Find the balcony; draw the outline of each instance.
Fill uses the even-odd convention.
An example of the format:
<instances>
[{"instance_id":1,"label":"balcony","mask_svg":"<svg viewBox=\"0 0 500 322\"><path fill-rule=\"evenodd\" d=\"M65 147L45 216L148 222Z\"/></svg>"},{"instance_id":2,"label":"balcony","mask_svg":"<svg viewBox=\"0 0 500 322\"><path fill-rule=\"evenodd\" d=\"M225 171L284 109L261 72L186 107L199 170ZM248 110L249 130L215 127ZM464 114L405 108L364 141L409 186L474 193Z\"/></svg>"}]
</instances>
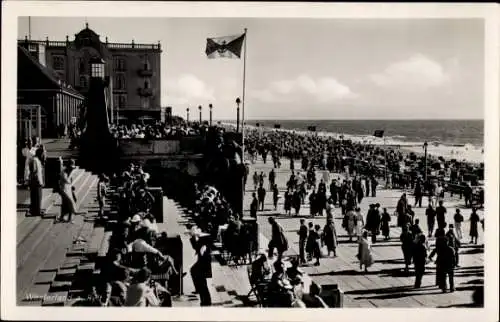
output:
<instances>
[{"instance_id":1,"label":"balcony","mask_svg":"<svg viewBox=\"0 0 500 322\"><path fill-rule=\"evenodd\" d=\"M148 97L153 96L153 90L150 88L144 88L140 87L142 88L138 88L138 95L144 97Z\"/></svg>"},{"instance_id":2,"label":"balcony","mask_svg":"<svg viewBox=\"0 0 500 322\"><path fill-rule=\"evenodd\" d=\"M139 76L144 77L149 77L153 76L153 70L151 68L145 69L147 68L142 68L138 70L138 72Z\"/></svg>"}]
</instances>

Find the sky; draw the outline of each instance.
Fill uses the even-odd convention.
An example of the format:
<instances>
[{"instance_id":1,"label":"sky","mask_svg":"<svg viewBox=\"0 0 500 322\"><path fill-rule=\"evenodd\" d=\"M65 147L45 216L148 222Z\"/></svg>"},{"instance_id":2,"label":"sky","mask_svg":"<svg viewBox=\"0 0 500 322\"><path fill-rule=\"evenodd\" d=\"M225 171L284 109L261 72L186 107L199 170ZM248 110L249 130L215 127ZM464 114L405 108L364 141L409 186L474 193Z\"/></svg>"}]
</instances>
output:
<instances>
[{"instance_id":1,"label":"sky","mask_svg":"<svg viewBox=\"0 0 500 322\"><path fill-rule=\"evenodd\" d=\"M214 119L234 119L236 114L235 98L243 96L243 59L207 59L205 52L206 38L243 34L244 27L248 29L246 46L245 119L482 119L484 112L484 27L481 19L336 19L283 18L89 18L31 17L31 39L65 40L67 34L71 38L88 24L104 40L107 35L109 42L161 43L163 48L161 72L161 106L172 106L174 114L184 116L187 107L194 109L201 104L208 112L208 104L213 104ZM23 40L28 33L28 18L19 18L18 37Z\"/></svg>"}]
</instances>

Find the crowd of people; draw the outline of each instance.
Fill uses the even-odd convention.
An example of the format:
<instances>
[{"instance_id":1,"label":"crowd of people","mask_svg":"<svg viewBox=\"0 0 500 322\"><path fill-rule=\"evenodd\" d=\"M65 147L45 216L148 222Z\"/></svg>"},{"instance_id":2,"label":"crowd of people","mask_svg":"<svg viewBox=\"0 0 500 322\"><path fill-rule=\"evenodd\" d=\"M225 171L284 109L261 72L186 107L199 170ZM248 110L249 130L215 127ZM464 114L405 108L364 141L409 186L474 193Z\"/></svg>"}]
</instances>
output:
<instances>
[{"instance_id":1,"label":"crowd of people","mask_svg":"<svg viewBox=\"0 0 500 322\"><path fill-rule=\"evenodd\" d=\"M109 244L109 250L101 272L100 278L92 291L97 305L108 306L172 306L172 295L179 291L179 280L187 274L169 253L172 249L165 231L159 231L152 208L156 198L148 191L148 182L150 175L137 165L131 164L124 172L109 179L104 175L99 177L98 187L99 215L103 218L106 199L117 198L117 223L113 229ZM197 256L197 260L190 269L191 276L202 306L212 305L206 278L211 278L211 257L212 237L195 224L191 230L190 242ZM196 202L197 224L203 227L203 223L210 222L213 214L211 207L223 201L214 187L206 187L201 190L195 189L195 194L200 202ZM110 194L108 188L110 184L116 188L116 194Z\"/></svg>"},{"instance_id":2,"label":"crowd of people","mask_svg":"<svg viewBox=\"0 0 500 322\"><path fill-rule=\"evenodd\" d=\"M415 288L420 287L427 263L437 255L436 264L436 284L443 292L455 290L453 277L455 268L459 266L459 249L466 241L465 234L462 230L462 223L466 220L457 207L452 222L446 222L445 185L438 181L424 182L422 176L417 175L414 180L404 184L389 185L389 188L412 188L415 201L410 203L405 192L395 205L395 213L390 213L378 203L370 204L366 215L362 214L359 206L365 197L376 197L380 179L375 171L369 171L376 165L368 163L368 170L360 165L351 167L343 162L342 156L354 156L367 159L367 148L348 142L339 142L333 139L314 136L296 135L289 132L270 132L264 137L257 131L249 133L246 141L250 162L254 162L259 155L266 164L268 152L273 162L273 167L268 174L255 171L252 175L253 191L250 207L250 215L255 217L263 210L266 203L266 187L272 192L272 201L275 211L282 212L278 207L278 201L281 197L277 184L277 171L281 166L280 158L289 155L291 175L286 182L283 204L283 214L288 215L304 215L300 213L302 207L308 203L311 219L326 212L326 222L324 227L302 219L298 230L299 264L306 264L314 259L314 265L320 265L320 260L325 254L322 250L326 245L326 256L335 256L338 243L337 231L333 217L334 209L338 207L343 218L341 226L347 233L349 242L354 241L358 243L357 256L361 270L368 271L374 262L373 254L371 248L372 244L390 239L391 222L394 217L396 226L401 228L400 239L405 272L409 273L409 268L413 263L415 275ZM469 228L470 244L477 244L480 223L484 227L484 220L479 217L476 206L471 202L471 191L466 188L463 192L466 207L471 209L469 220ZM277 248L279 260L288 248L288 243L281 227L273 218L269 218L269 222L272 226L272 237L269 246L269 258ZM413 207L421 207L425 190L427 197L427 207L425 211L428 229L424 233ZM295 158L302 158L302 169L296 171L294 163ZM319 170L324 175L317 184L315 170ZM429 239L435 239L435 245L432 251L429 243ZM392 152L396 159L400 152ZM331 179L332 173L340 173Z\"/></svg>"},{"instance_id":3,"label":"crowd of people","mask_svg":"<svg viewBox=\"0 0 500 322\"><path fill-rule=\"evenodd\" d=\"M167 124L163 122L156 121L156 122L150 124L129 122L120 124L111 124L110 127L111 134L118 139L153 139L174 138L199 135L205 131L209 127L205 124L194 123L190 124L185 123L173 124Z\"/></svg>"},{"instance_id":4,"label":"crowd of people","mask_svg":"<svg viewBox=\"0 0 500 322\"><path fill-rule=\"evenodd\" d=\"M444 158L427 155L427 162L424 155L418 155L412 152L406 153L400 150L346 140L325 136L299 134L295 132L277 130L247 129L245 133L245 149L249 156L250 162L254 162L259 155L264 163L271 160L275 168L281 168L281 160L284 156L289 159L290 170L300 169L294 164L296 160L301 160L300 168L304 171L314 169L340 173L345 172L348 178L355 176L360 176L365 180L375 184L377 178L383 178L388 188L420 189L422 194L436 194L437 183L445 190L453 190L461 196L464 195L471 205L473 194L473 186L477 186L484 175L484 166L455 160L446 160ZM484 202L484 193L481 202ZM426 176L428 181L423 181ZM370 191L369 186L365 191ZM477 189L480 194L482 189Z\"/></svg>"}]
</instances>

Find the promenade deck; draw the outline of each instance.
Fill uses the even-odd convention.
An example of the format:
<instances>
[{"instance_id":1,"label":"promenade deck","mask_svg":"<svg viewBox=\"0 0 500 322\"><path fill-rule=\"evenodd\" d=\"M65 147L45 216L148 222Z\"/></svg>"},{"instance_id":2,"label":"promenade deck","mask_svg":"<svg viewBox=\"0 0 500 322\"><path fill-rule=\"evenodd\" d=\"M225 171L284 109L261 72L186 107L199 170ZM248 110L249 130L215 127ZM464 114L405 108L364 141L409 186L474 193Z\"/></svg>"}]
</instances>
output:
<instances>
[{"instance_id":1,"label":"promenade deck","mask_svg":"<svg viewBox=\"0 0 500 322\"><path fill-rule=\"evenodd\" d=\"M395 227L396 217L392 216L389 241L382 241L382 235L372 247L375 263L369 268L367 273L360 271L357 257L357 243L349 243L347 233L341 226L342 217L340 208L334 208L334 219L339 242L336 258L321 258L321 266L306 266L302 269L311 276L313 280L319 284L337 284L344 293L344 307L457 307L470 305L472 301L472 294L475 287L484 283L484 254L483 233L480 227L480 237L477 245L469 244L469 224L468 220L471 210L465 209L463 200L447 195L444 204L448 210L446 219L448 223L453 223L454 208L460 208L465 220L462 227L463 234L462 245L460 249L460 267L455 270L455 293L443 293L435 285L435 263L428 264L420 289L413 288L415 275L411 272L409 276L403 272L404 264L399 238L402 229ZM284 215L282 197L276 212L272 204L272 193L267 192L264 212L258 212L259 231L268 240L271 236L271 228L266 218L273 216L284 229L289 242L290 248L285 255L298 254L298 239L299 217L323 226L326 222L326 216L310 219L308 202L302 206L298 217ZM380 203L382 210L385 206L390 214L394 213L397 202L404 191L382 189L377 191L377 198L365 197L360 206L362 213L365 217L370 203ZM260 160L250 166L250 173L247 183L244 205L247 210L250 204L253 187L252 176L255 171L268 174L272 167L272 162L265 164ZM281 169L277 169L277 183L282 196L285 191L286 183L291 173L288 160L284 160ZM425 208L414 208L415 218L419 218L422 230L427 231ZM410 204L414 201L410 191L406 191ZM317 170L317 182L321 181L321 174ZM434 237L429 242L433 250ZM331 178L341 175L331 173ZM427 200L423 200L423 206L427 206ZM484 213L478 212L481 218ZM266 178L266 188L269 183ZM261 245L264 249L268 245Z\"/></svg>"}]
</instances>

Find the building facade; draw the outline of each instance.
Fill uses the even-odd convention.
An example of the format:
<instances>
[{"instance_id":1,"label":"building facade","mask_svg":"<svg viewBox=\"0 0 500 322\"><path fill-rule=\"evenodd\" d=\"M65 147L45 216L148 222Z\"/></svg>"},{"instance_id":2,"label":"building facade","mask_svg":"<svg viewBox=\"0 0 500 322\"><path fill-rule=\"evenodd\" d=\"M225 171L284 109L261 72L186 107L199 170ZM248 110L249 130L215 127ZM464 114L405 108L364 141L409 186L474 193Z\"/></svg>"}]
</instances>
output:
<instances>
[{"instance_id":1,"label":"building facade","mask_svg":"<svg viewBox=\"0 0 500 322\"><path fill-rule=\"evenodd\" d=\"M72 118L78 118L82 107L85 101L84 95L65 83L49 68L41 64L26 50L22 47L18 45L18 71L17 94L18 112L17 119L18 139L23 140L31 136L35 133L44 137L53 137L57 135L61 124L69 124ZM36 109L37 113L33 113Z\"/></svg>"},{"instance_id":2,"label":"building facade","mask_svg":"<svg viewBox=\"0 0 500 322\"><path fill-rule=\"evenodd\" d=\"M46 41L19 40L18 45L23 47L42 65L54 71L64 83L70 86L83 95L87 94L90 78L90 59L99 58L105 62L105 74L109 79L109 86L106 94L112 121L128 119L132 120L143 119L160 119L161 109L161 44L137 44L133 41L129 43L109 43L107 37L102 42L99 35L87 26L77 34L72 42L67 35L66 41L50 41L47 37Z\"/></svg>"}]
</instances>

